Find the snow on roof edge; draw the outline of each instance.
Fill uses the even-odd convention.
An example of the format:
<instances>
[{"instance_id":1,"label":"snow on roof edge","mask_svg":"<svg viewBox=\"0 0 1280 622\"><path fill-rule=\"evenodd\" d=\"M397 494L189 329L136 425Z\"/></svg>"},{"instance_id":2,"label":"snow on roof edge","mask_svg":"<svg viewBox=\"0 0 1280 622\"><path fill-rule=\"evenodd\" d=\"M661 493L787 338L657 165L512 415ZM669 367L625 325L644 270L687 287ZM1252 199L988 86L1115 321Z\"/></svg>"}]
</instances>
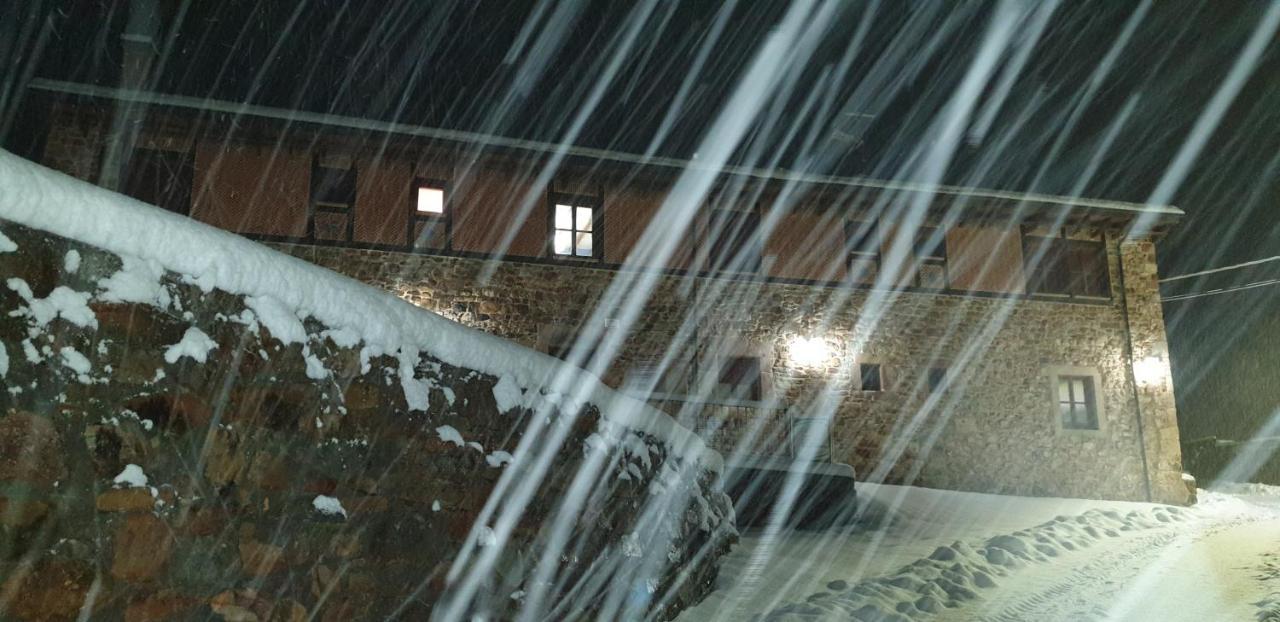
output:
<instances>
[{"instance_id":1,"label":"snow on roof edge","mask_svg":"<svg viewBox=\"0 0 1280 622\"><path fill-rule=\"evenodd\" d=\"M332 329L347 328L360 334L365 343L392 354L404 346L413 346L449 364L512 379L520 386L533 389L547 384L551 371L566 363L510 341L462 325L414 305L384 291L236 235L88 183L0 150L0 218L118 253L157 262L166 269L201 278L201 282L239 295L276 298L303 317L311 315ZM654 435L680 455L696 454L708 468L719 472L724 467L720 454L704 444L702 439L667 415L640 400L620 394L584 372L587 401L597 405L605 419Z\"/></svg>"}]
</instances>

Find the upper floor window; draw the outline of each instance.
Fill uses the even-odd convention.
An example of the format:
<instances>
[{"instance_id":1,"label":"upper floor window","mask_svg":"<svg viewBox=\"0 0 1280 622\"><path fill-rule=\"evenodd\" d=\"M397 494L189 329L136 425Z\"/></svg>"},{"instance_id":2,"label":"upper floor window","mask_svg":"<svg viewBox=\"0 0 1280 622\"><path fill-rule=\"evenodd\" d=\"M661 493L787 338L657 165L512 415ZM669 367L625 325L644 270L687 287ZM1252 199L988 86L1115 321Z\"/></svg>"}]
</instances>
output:
<instances>
[{"instance_id":1,"label":"upper floor window","mask_svg":"<svg viewBox=\"0 0 1280 622\"><path fill-rule=\"evenodd\" d=\"M1024 234L1024 256L1028 293L1091 297L1106 297L1110 295L1109 279L1105 245L1102 241L1082 240Z\"/></svg>"},{"instance_id":2,"label":"upper floor window","mask_svg":"<svg viewBox=\"0 0 1280 622\"><path fill-rule=\"evenodd\" d=\"M443 184L424 181L420 181L415 184L415 216L443 216L445 212L445 191Z\"/></svg>"},{"instance_id":3,"label":"upper floor window","mask_svg":"<svg viewBox=\"0 0 1280 622\"><path fill-rule=\"evenodd\" d=\"M597 201L583 198L557 195L552 200L552 251L554 255L564 257L597 258L601 255L597 237L600 217Z\"/></svg>"},{"instance_id":4,"label":"upper floor window","mask_svg":"<svg viewBox=\"0 0 1280 622\"><path fill-rule=\"evenodd\" d=\"M946 265L947 261L947 251L945 230L937 227L920 227L916 232L913 246L917 261L916 278L916 285L923 288L936 289L945 289L947 285Z\"/></svg>"},{"instance_id":5,"label":"upper floor window","mask_svg":"<svg viewBox=\"0 0 1280 622\"><path fill-rule=\"evenodd\" d=\"M442 249L448 247L449 227L447 205L446 184L442 181L422 179L415 179L411 194L412 208L410 223L411 245L416 248L435 248Z\"/></svg>"},{"instance_id":6,"label":"upper floor window","mask_svg":"<svg viewBox=\"0 0 1280 622\"><path fill-rule=\"evenodd\" d=\"M881 240L878 221L849 221L845 225L849 264L848 268L855 281L873 281L879 272L881 258Z\"/></svg>"},{"instance_id":7,"label":"upper floor window","mask_svg":"<svg viewBox=\"0 0 1280 622\"><path fill-rule=\"evenodd\" d=\"M352 212L356 194L356 172L354 168L343 169L321 165L318 161L313 165L311 180L311 221L309 229L310 237L316 240L341 241L351 241L354 223Z\"/></svg>"},{"instance_id":8,"label":"upper floor window","mask_svg":"<svg viewBox=\"0 0 1280 622\"><path fill-rule=\"evenodd\" d=\"M136 148L128 162L128 169L124 173L123 193L139 200L185 216L190 212L193 174L193 163L190 153Z\"/></svg>"},{"instance_id":9,"label":"upper floor window","mask_svg":"<svg viewBox=\"0 0 1280 622\"><path fill-rule=\"evenodd\" d=\"M753 211L740 211L724 209L714 209L709 212L707 223L707 238L708 244L707 267L712 270L751 273L759 272L762 264L763 248L763 241L760 234L760 215Z\"/></svg>"},{"instance_id":10,"label":"upper floor window","mask_svg":"<svg viewBox=\"0 0 1280 622\"><path fill-rule=\"evenodd\" d=\"M1096 391L1093 377L1088 375L1058 375L1057 380L1057 403L1063 429L1088 430L1098 430L1099 424Z\"/></svg>"}]
</instances>

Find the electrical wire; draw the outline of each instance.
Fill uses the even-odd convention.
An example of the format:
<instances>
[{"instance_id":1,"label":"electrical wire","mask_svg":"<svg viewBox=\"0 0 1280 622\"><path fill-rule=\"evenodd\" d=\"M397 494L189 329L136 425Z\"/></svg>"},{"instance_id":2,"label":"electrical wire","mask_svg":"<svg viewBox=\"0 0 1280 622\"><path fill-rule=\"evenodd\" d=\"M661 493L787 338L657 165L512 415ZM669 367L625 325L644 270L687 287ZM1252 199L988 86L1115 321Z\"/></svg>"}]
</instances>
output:
<instances>
[{"instance_id":1,"label":"electrical wire","mask_svg":"<svg viewBox=\"0 0 1280 622\"><path fill-rule=\"evenodd\" d=\"M1164 278L1159 280L1160 283L1164 283L1179 280L1205 275L1227 271L1270 262L1280 260L1280 256L1274 256L1272 257L1264 258L1227 266Z\"/></svg>"},{"instance_id":2,"label":"electrical wire","mask_svg":"<svg viewBox=\"0 0 1280 622\"><path fill-rule=\"evenodd\" d=\"M1228 293L1256 288L1271 285L1280 284L1280 278L1276 278L1228 288L1217 289L1200 292L1170 296L1162 298L1164 302L1171 302L1204 297Z\"/></svg>"}]
</instances>

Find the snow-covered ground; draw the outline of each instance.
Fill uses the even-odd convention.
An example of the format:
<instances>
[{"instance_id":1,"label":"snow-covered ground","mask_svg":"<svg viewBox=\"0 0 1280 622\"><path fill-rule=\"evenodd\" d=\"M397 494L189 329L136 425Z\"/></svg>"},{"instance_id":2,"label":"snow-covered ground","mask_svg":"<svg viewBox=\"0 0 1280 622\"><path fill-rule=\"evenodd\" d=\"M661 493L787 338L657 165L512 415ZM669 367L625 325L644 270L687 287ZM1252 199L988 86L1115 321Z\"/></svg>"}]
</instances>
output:
<instances>
[{"instance_id":1,"label":"snow-covered ground","mask_svg":"<svg viewBox=\"0 0 1280 622\"><path fill-rule=\"evenodd\" d=\"M867 509L858 527L783 533L770 537L765 530L749 530L724 563L718 590L699 606L682 614L678 622L761 619L782 620L1225 620L1280 619L1280 601L1273 607L1278 617L1269 617L1271 599L1280 600L1280 489L1255 485L1200 493L1200 504L1190 510L1140 503L1003 496L866 484L859 486L860 501Z\"/></svg>"}]
</instances>

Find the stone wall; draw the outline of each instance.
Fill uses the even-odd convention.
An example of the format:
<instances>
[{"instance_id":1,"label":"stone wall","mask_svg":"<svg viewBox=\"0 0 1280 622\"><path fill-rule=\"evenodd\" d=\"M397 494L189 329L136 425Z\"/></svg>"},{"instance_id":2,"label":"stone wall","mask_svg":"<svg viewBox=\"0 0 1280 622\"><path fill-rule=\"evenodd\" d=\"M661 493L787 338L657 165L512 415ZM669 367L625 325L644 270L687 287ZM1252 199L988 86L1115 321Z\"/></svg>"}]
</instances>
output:
<instances>
[{"instance_id":1,"label":"stone wall","mask_svg":"<svg viewBox=\"0 0 1280 622\"><path fill-rule=\"evenodd\" d=\"M362 357L362 350L308 318L304 342L284 344L252 319L243 298L165 272L149 285L162 304L111 301L104 278L141 285L114 254L0 221L1 242L15 242L16 253L0 247L0 551L0 620L308 620L428 619L434 607L455 597L456 583L446 576L455 560L494 545L497 534L478 520L504 472L528 469L517 447L536 416L571 427L545 478L516 476L534 496L465 611L493 619L510 619L535 589L530 578L550 535L548 526L583 464L599 481L569 524L572 553L556 557L543 608L557 607L556 619L650 613L664 619L702 597L714 584L718 559L733 538L731 511L708 465L645 433L617 426L602 428L600 411L589 403L575 413L553 406L499 408L495 377L450 365L425 353L417 358L411 377L431 388L426 412L408 408L394 357Z\"/></svg>"},{"instance_id":2,"label":"stone wall","mask_svg":"<svg viewBox=\"0 0 1280 622\"><path fill-rule=\"evenodd\" d=\"M802 413L820 399L833 399L835 413L832 429L833 459L853 464L863 478L996 493L1144 500L1150 470L1154 500L1181 504L1187 499L1185 486L1174 476L1181 471L1169 388L1135 387L1125 323L1135 326L1135 346L1142 353L1165 344L1148 242L1123 244L1128 291L1120 288L1121 241L1108 233L1107 244L1113 290L1111 300L1088 303L1009 297L944 295L682 276L663 276L604 379L619 385L633 365L660 359L694 309L703 308L706 319L697 320L699 345L680 344L673 347L700 349L699 356L724 343L765 360L767 396L775 406ZM501 262L486 285L477 282L484 260L304 245L278 245L281 250L397 293L409 301L475 327L537 348L548 325L574 325L588 315L617 272L610 270ZM1050 387L1052 371L1061 368L1085 369L1098 376L1102 419L1099 431L1063 430ZM831 349L832 358L817 369L792 367L785 352L791 337L820 335ZM855 379L856 361L881 363L887 389L881 392L860 392ZM924 383L927 368L948 367L948 388L932 396ZM871 296L888 309L873 326L863 312ZM692 408L686 426L705 430L707 422ZM1143 395L1143 426L1139 431L1136 395ZM716 447L726 452L734 442L721 436Z\"/></svg>"}]
</instances>

